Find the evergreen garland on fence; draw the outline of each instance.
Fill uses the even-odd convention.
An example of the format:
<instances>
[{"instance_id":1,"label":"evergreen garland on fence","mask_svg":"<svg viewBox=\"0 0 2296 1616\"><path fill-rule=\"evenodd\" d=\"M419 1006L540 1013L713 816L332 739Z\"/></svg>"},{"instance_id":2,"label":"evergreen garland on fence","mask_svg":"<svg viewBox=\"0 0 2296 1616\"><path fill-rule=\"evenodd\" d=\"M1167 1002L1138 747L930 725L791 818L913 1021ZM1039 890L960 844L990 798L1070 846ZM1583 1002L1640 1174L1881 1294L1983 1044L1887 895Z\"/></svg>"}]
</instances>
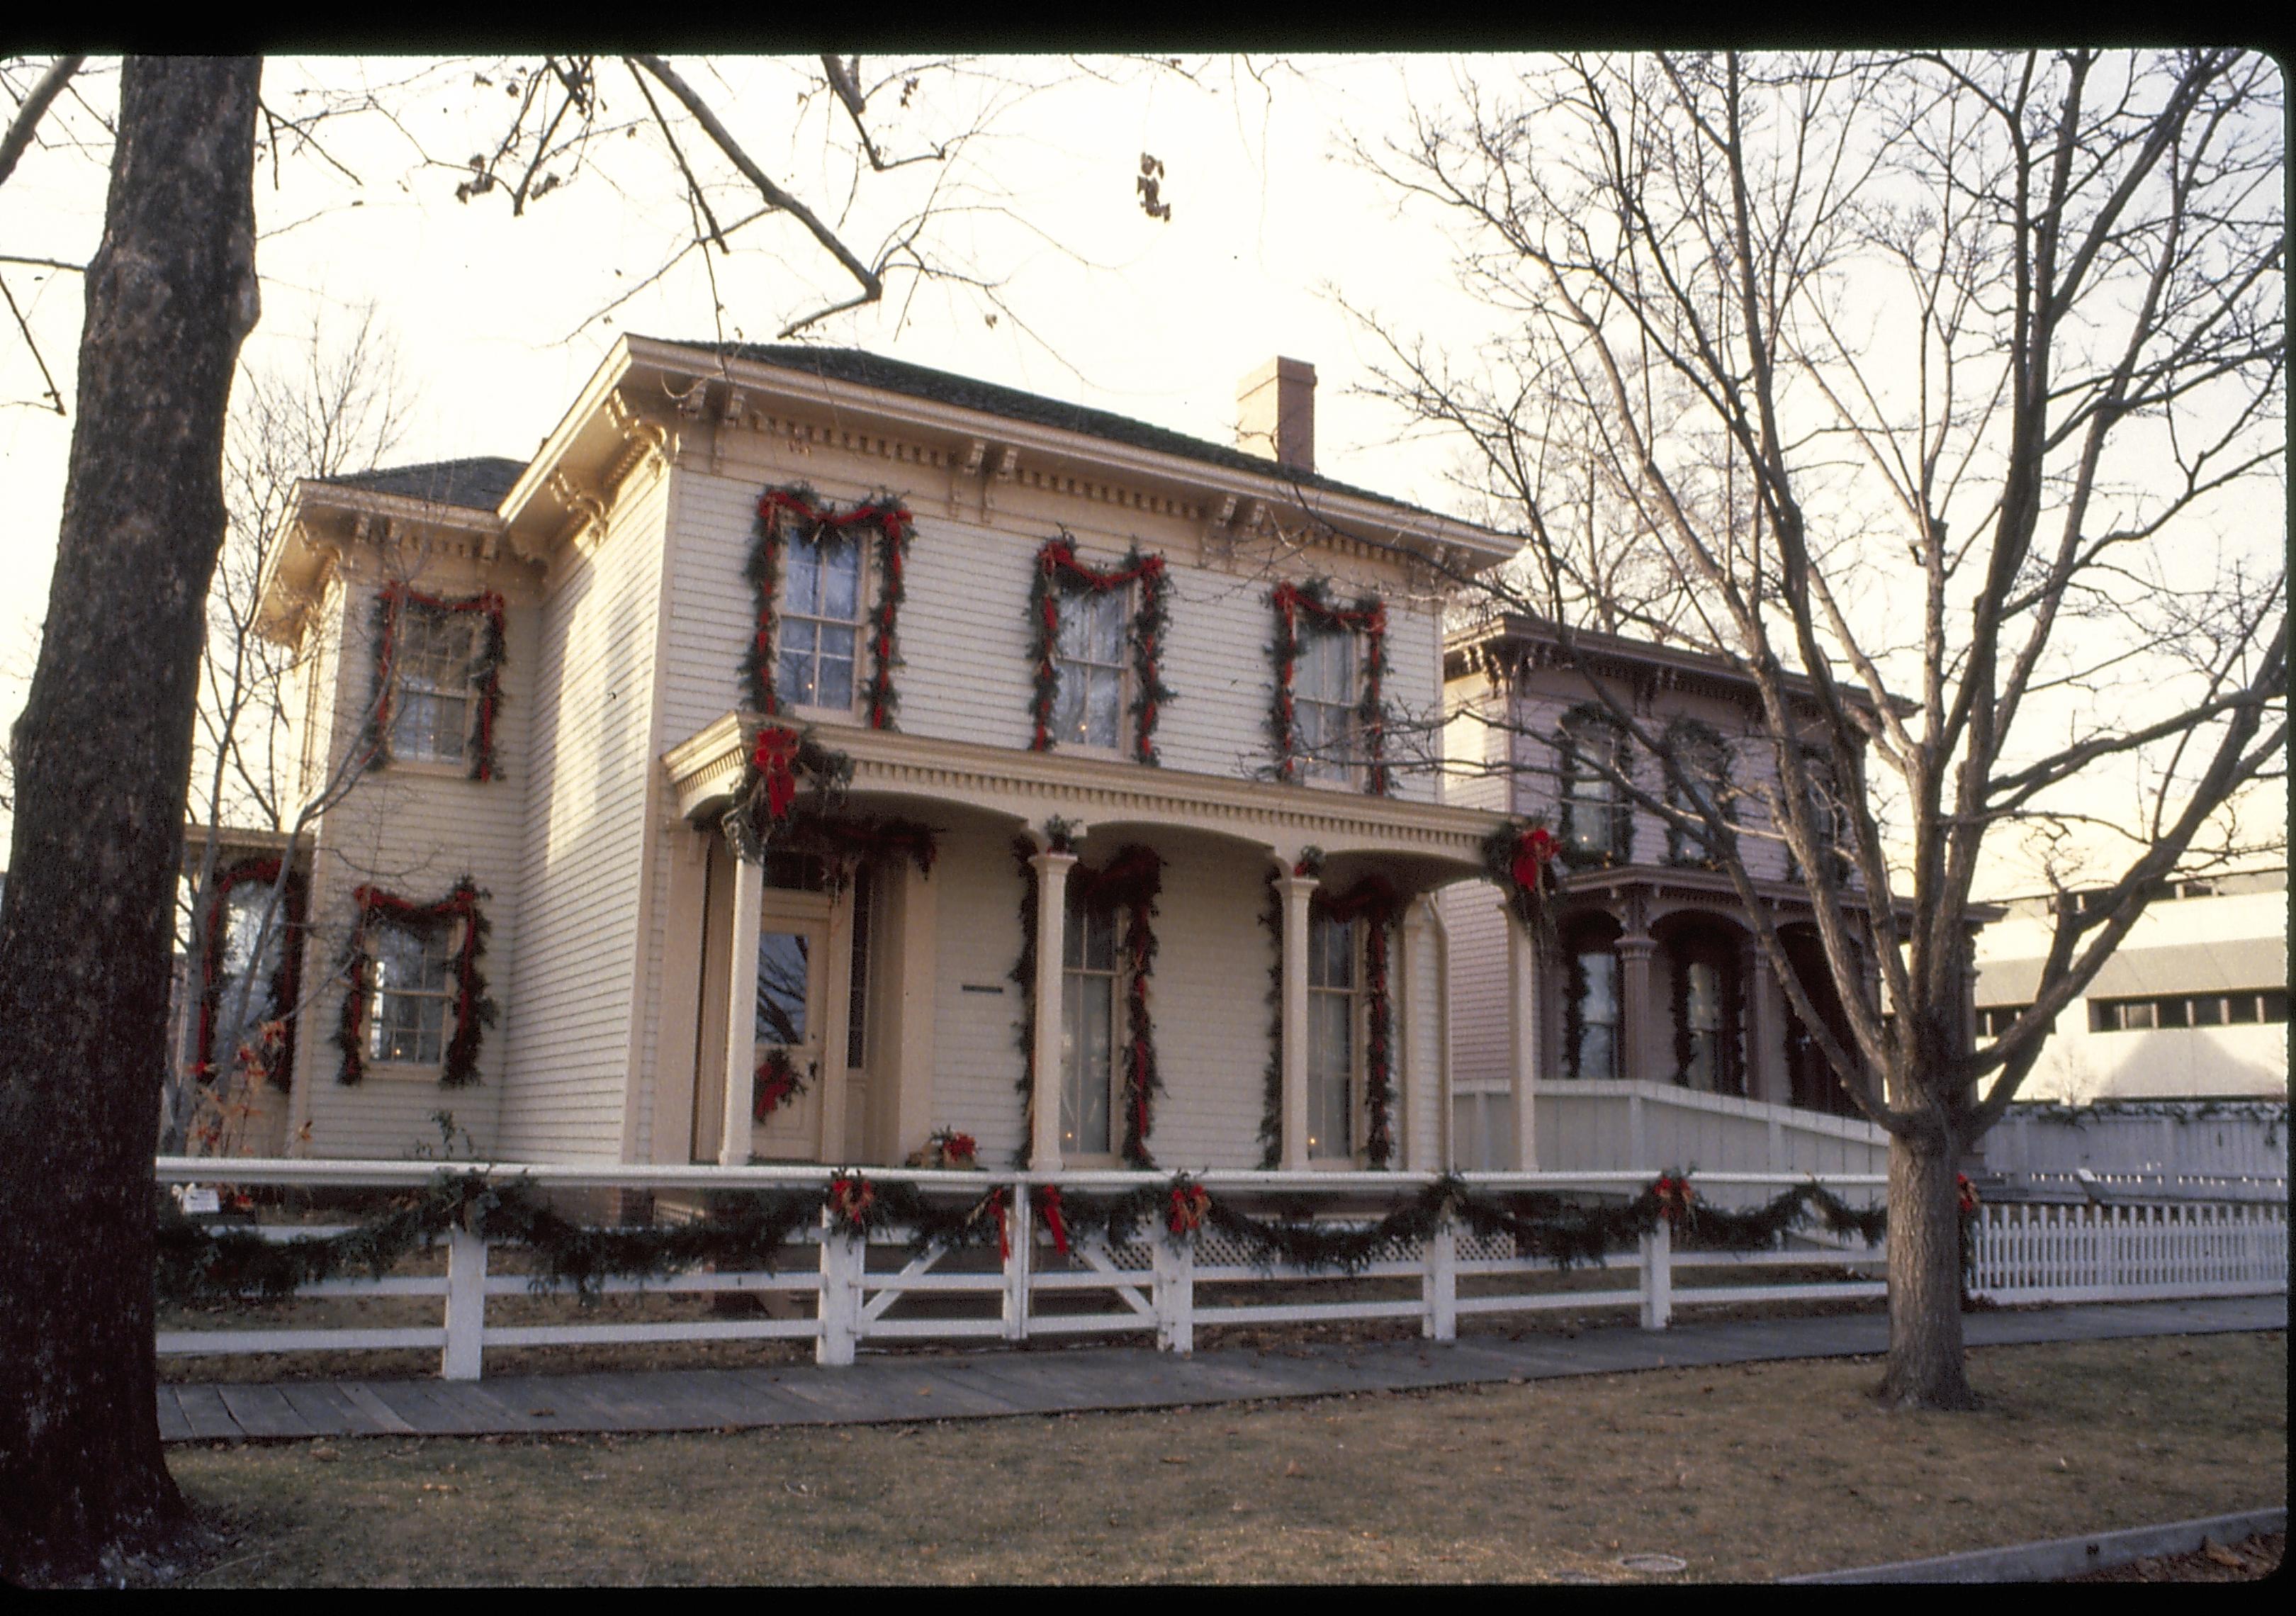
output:
<instances>
[{"instance_id":1,"label":"evergreen garland on fence","mask_svg":"<svg viewBox=\"0 0 2296 1616\"><path fill-rule=\"evenodd\" d=\"M827 1218L839 1232L867 1237L906 1226L913 1256L1007 1241L1010 1191L1002 1185L944 1210L913 1184L877 1183L854 1169L835 1175L823 1189L718 1192L702 1218L682 1225L615 1228L576 1224L556 1214L526 1179L494 1184L479 1173L442 1169L430 1184L385 1213L338 1235L270 1242L250 1231L194 1223L160 1197L156 1280L157 1300L167 1305L234 1297L285 1298L300 1285L359 1271L379 1278L401 1259L461 1228L535 1253L534 1290L563 1283L586 1302L596 1300L607 1278L660 1279L709 1262L729 1271L770 1269L800 1232ZM1303 1213L1255 1217L1226 1204L1185 1174L1119 1194L1095 1196L1037 1185L1032 1202L1062 1252L1081 1235L1122 1247L1152 1231L1177 1245L1205 1226L1245 1244L1262 1266L1358 1273L1391 1243L1423 1242L1451 1218L1480 1235L1512 1237L1520 1254L1568 1266L1596 1263L1669 1220L1685 1250L1749 1251L1772 1247L1814 1218L1830 1232L1878 1241L1885 1229L1885 1209L1853 1209L1815 1183L1794 1187L1760 1207L1733 1212L1708 1205L1677 1175L1666 1175L1625 1203L1574 1203L1549 1192L1476 1197L1457 1176L1445 1176L1372 1225L1319 1222Z\"/></svg>"}]
</instances>

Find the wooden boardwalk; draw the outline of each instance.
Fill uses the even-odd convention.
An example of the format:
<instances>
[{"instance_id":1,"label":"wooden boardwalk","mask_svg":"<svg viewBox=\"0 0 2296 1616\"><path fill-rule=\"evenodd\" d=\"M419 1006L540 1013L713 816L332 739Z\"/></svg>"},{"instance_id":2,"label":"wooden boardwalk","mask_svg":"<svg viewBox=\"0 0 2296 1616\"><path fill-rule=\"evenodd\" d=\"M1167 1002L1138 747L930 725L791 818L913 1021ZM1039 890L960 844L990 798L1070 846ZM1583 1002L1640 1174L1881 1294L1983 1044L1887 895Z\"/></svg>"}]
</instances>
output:
<instances>
[{"instance_id":1,"label":"wooden boardwalk","mask_svg":"<svg viewBox=\"0 0 2296 1616\"><path fill-rule=\"evenodd\" d=\"M1870 1315L1676 1325L1661 1333L1628 1327L1509 1338L1206 1351L1186 1359L1134 1347L870 1358L840 1370L810 1366L504 1376L468 1383L424 1379L160 1386L158 1408L164 1441L294 1440L326 1437L702 1431L766 1426L890 1423L1272 1399L1743 1362L1871 1355L1887 1350L1887 1317ZM2287 1297L2279 1295L1969 1314L1964 1321L1971 1346L2287 1328Z\"/></svg>"}]
</instances>

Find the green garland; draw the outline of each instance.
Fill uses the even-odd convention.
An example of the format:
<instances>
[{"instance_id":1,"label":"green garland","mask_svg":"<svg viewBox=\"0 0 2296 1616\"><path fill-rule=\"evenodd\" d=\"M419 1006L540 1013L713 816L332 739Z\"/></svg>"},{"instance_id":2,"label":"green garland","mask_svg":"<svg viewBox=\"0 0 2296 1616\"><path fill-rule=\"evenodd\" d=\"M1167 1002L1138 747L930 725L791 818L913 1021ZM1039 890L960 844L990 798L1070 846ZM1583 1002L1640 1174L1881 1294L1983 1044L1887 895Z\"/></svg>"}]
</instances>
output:
<instances>
[{"instance_id":1,"label":"green garland","mask_svg":"<svg viewBox=\"0 0 2296 1616\"><path fill-rule=\"evenodd\" d=\"M867 1237L906 1226L914 1256L1006 1241L1010 1191L1001 1185L944 1210L911 1184L877 1183L849 1169L819 1189L720 1192L709 1197L704 1217L678 1226L616 1228L576 1224L556 1214L526 1179L494 1184L478 1172L442 1169L427 1185L375 1218L336 1235L272 1242L245 1229L211 1227L188 1219L160 1196L155 1295L163 1305L245 1297L281 1300L302 1285L359 1271L374 1277L458 1229L525 1247L537 1257L533 1289L568 1284L585 1303L595 1301L608 1278L659 1279L709 1263L731 1271L771 1269L800 1231L828 1217L839 1232ZM1115 1247L1135 1243L1149 1229L1178 1244L1204 1225L1248 1245L1260 1266L1360 1273L1390 1243L1423 1242L1452 1219L1478 1235L1511 1237L1519 1253L1567 1267L1596 1263L1669 1220L1686 1250L1767 1250L1814 1219L1831 1232L1878 1242L1885 1227L1885 1210L1851 1208L1813 1182L1790 1190L1760 1207L1733 1212L1708 1205L1677 1175L1664 1176L1625 1203L1575 1203L1546 1192L1478 1198L1456 1175L1447 1175L1374 1224L1326 1224L1298 1212L1256 1218L1222 1202L1185 1174L1113 1196L1036 1191L1037 1208L1058 1210L1064 1243L1091 1235Z\"/></svg>"},{"instance_id":2,"label":"green garland","mask_svg":"<svg viewBox=\"0 0 2296 1616\"><path fill-rule=\"evenodd\" d=\"M1597 733L1606 738L1618 773L1631 777L1631 755L1628 729L1600 702L1586 702L1570 710L1560 719L1559 816L1560 857L1573 869L1613 868L1631 861L1633 816L1630 802L1623 798L1603 810L1609 819L1597 846L1583 847L1577 841L1580 828L1575 823L1577 807L1570 793L1582 771L1582 759ZM1589 771L1594 778L1608 781L1598 767Z\"/></svg>"},{"instance_id":3,"label":"green garland","mask_svg":"<svg viewBox=\"0 0 2296 1616\"><path fill-rule=\"evenodd\" d=\"M1153 739L1161 708L1176 696L1160 680L1162 642L1169 623L1169 582L1163 556L1145 554L1136 539L1117 568L1104 572L1078 561L1072 539L1065 534L1046 542L1037 554L1029 611L1033 636L1032 751L1048 751L1054 743L1050 726L1058 690L1057 665L1061 600L1070 594L1102 594L1138 582L1141 595L1129 628L1136 693L1128 710L1136 721L1132 751L1136 760L1154 767L1161 763Z\"/></svg>"},{"instance_id":4,"label":"green garland","mask_svg":"<svg viewBox=\"0 0 2296 1616\"><path fill-rule=\"evenodd\" d=\"M1387 715L1383 699L1383 682L1390 668L1387 644L1388 620L1383 603L1375 595L1364 595L1351 607L1341 608L1332 602L1330 580L1313 577L1303 583L1279 582L1269 597L1275 614L1275 643L1272 648L1275 677L1268 725L1275 752L1274 775L1285 783L1297 783L1300 763L1294 682L1300 644L1299 616L1305 611L1326 632L1362 632L1366 636L1363 690L1356 710L1366 762L1367 794L1384 797L1391 793L1393 775L1385 755Z\"/></svg>"},{"instance_id":5,"label":"green garland","mask_svg":"<svg viewBox=\"0 0 2296 1616\"><path fill-rule=\"evenodd\" d=\"M871 649L871 672L865 687L869 726L891 731L899 697L891 675L899 663L897 636L899 610L906 598L905 563L914 529L914 518L899 497L882 493L840 515L806 484L766 488L758 502L758 527L743 574L754 595L753 633L740 669L748 704L756 713L773 718L786 710L777 687L777 605L783 551L791 537L817 549L857 527L873 527L878 531L879 597L869 616L866 637Z\"/></svg>"},{"instance_id":6,"label":"green garland","mask_svg":"<svg viewBox=\"0 0 2296 1616\"><path fill-rule=\"evenodd\" d=\"M1265 878L1266 898L1259 921L1271 939L1271 960L1267 999L1270 1016L1267 1060L1263 1075L1263 1112L1258 1136L1262 1150L1258 1166L1263 1170L1275 1170L1281 1164L1283 1072L1283 939L1284 910L1277 871L1271 866Z\"/></svg>"}]
</instances>

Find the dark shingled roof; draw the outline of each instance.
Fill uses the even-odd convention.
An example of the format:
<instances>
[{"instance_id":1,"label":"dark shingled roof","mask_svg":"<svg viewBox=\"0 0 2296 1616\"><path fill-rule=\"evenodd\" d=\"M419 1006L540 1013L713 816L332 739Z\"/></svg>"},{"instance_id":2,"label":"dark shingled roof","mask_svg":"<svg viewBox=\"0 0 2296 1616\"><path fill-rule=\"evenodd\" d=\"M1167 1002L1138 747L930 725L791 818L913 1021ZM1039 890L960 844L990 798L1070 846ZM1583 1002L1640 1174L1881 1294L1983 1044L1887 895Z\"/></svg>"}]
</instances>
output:
<instances>
[{"instance_id":1,"label":"dark shingled roof","mask_svg":"<svg viewBox=\"0 0 2296 1616\"><path fill-rule=\"evenodd\" d=\"M932 400L1035 424L1068 431L1231 469L1298 482L1303 487L1370 499L1406 511L1422 510L1402 501L1314 473L1295 473L1270 458L1181 434L1128 417L850 349L798 344L692 342L656 338L673 344Z\"/></svg>"},{"instance_id":2,"label":"dark shingled roof","mask_svg":"<svg viewBox=\"0 0 2296 1616\"><path fill-rule=\"evenodd\" d=\"M497 509L529 463L496 456L480 456L348 474L324 480L329 483L426 502L491 512Z\"/></svg>"}]
</instances>

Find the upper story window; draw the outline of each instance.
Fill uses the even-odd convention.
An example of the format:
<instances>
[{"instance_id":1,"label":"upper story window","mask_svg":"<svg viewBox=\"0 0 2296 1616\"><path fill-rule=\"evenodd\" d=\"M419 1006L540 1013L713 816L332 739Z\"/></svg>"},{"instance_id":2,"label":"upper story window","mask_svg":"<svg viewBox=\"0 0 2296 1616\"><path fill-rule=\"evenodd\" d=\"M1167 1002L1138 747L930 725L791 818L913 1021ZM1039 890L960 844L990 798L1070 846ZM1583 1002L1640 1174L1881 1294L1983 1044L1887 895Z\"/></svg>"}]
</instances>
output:
<instances>
[{"instance_id":1,"label":"upper story window","mask_svg":"<svg viewBox=\"0 0 2296 1616\"><path fill-rule=\"evenodd\" d=\"M800 542L787 546L779 629L776 681L779 697L793 705L849 710L854 703L859 635L863 554L860 543L851 535L824 537L819 544Z\"/></svg>"},{"instance_id":2,"label":"upper story window","mask_svg":"<svg viewBox=\"0 0 2296 1616\"><path fill-rule=\"evenodd\" d=\"M1560 838L1565 860L1578 865L1603 865L1624 863L1630 857L1632 814L1624 782L1631 765L1627 734L1608 712L1592 705L1578 708L1563 718L1560 736Z\"/></svg>"},{"instance_id":3,"label":"upper story window","mask_svg":"<svg viewBox=\"0 0 2296 1616\"><path fill-rule=\"evenodd\" d=\"M1716 860L1708 837L1697 825L1707 810L1718 814L1726 822L1734 819L1734 803L1730 777L1731 751L1720 734L1695 719L1681 719L1669 727L1666 740L1671 767L1668 771L1665 800L1669 808L1686 816L1693 823L1687 825L1669 821L1668 833L1669 863L1711 866Z\"/></svg>"},{"instance_id":4,"label":"upper story window","mask_svg":"<svg viewBox=\"0 0 2296 1616\"><path fill-rule=\"evenodd\" d=\"M1849 881L1853 870L1851 850L1855 832L1850 808L1831 757L1819 748L1803 747L1800 757L1808 780L1811 827L1824 849L1826 873L1836 884ZM1803 865L1788 846L1788 880L1800 880Z\"/></svg>"},{"instance_id":5,"label":"upper story window","mask_svg":"<svg viewBox=\"0 0 2296 1616\"><path fill-rule=\"evenodd\" d=\"M1390 794L1394 774L1387 760L1383 684L1388 669L1386 608L1378 596L1366 595L1347 607L1332 602L1328 580L1311 579L1303 584L1278 583L1269 598L1276 615L1275 705L1271 723L1277 778L1289 783L1308 778L1356 783L1374 796Z\"/></svg>"},{"instance_id":6,"label":"upper story window","mask_svg":"<svg viewBox=\"0 0 2296 1616\"><path fill-rule=\"evenodd\" d=\"M1345 780L1353 776L1355 758L1359 751L1357 719L1361 695L1357 635L1346 628L1302 628L1294 675L1295 728L1300 770L1310 778Z\"/></svg>"},{"instance_id":7,"label":"upper story window","mask_svg":"<svg viewBox=\"0 0 2296 1616\"><path fill-rule=\"evenodd\" d=\"M386 585L379 598L374 701L365 732L377 764L398 760L463 765L473 780L488 781L496 776L495 732L504 655L504 603L491 590L464 598L445 599L417 593L402 581Z\"/></svg>"},{"instance_id":8,"label":"upper story window","mask_svg":"<svg viewBox=\"0 0 2296 1616\"><path fill-rule=\"evenodd\" d=\"M472 672L478 623L475 617L409 600L401 608L395 655L398 687L390 735L392 755L400 759L450 763L465 762L472 739L474 701Z\"/></svg>"},{"instance_id":9,"label":"upper story window","mask_svg":"<svg viewBox=\"0 0 2296 1616\"><path fill-rule=\"evenodd\" d=\"M407 925L379 920L369 934L373 963L370 1004L368 1055L374 1060L434 1065L443 1061L449 1007L455 988L452 974L454 928L443 925Z\"/></svg>"},{"instance_id":10,"label":"upper story window","mask_svg":"<svg viewBox=\"0 0 2296 1616\"><path fill-rule=\"evenodd\" d=\"M1078 595L1065 601L1060 612L1054 660L1056 682L1050 737L1057 742L1112 750L1120 746L1128 652L1127 627L1131 618L1131 592L1128 587Z\"/></svg>"},{"instance_id":11,"label":"upper story window","mask_svg":"<svg viewBox=\"0 0 2296 1616\"><path fill-rule=\"evenodd\" d=\"M2092 998L2087 1001L2091 1032L2100 1032L2284 1022L2288 1020L2288 994L2284 988L2134 998Z\"/></svg>"}]
</instances>

